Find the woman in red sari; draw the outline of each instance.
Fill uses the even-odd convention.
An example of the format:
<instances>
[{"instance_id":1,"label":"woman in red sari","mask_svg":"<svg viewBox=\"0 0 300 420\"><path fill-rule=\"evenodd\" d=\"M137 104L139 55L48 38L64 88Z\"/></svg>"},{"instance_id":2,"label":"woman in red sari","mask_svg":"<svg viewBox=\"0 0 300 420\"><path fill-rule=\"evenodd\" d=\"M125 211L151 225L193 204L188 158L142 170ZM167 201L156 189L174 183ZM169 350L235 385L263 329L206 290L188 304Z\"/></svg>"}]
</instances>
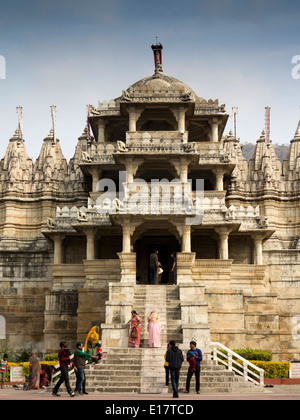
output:
<instances>
[{"instance_id":1,"label":"woman in red sari","mask_svg":"<svg viewBox=\"0 0 300 420\"><path fill-rule=\"evenodd\" d=\"M40 361L35 352L33 352L31 356L29 365L30 377L27 388L27 390L33 389L37 389L39 388L39 384L41 369Z\"/></svg>"},{"instance_id":2,"label":"woman in red sari","mask_svg":"<svg viewBox=\"0 0 300 420\"><path fill-rule=\"evenodd\" d=\"M130 332L128 342L129 347L138 348L140 345L140 337L142 328L141 325L141 321L137 313L133 310L131 313L132 316L130 321L127 323L130 323Z\"/></svg>"}]
</instances>

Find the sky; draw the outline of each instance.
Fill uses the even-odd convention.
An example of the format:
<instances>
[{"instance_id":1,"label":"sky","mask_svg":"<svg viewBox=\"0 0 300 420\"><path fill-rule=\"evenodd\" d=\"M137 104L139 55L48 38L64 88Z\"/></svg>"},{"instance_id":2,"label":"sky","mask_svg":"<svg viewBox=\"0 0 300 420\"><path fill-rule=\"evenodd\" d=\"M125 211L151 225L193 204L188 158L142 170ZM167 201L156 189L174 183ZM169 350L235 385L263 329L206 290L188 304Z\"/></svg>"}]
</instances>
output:
<instances>
[{"instance_id":1,"label":"sky","mask_svg":"<svg viewBox=\"0 0 300 420\"><path fill-rule=\"evenodd\" d=\"M230 115L234 106L238 106L237 125L237 135L242 143L255 143L260 136L265 124L265 106L271 106L271 138L273 143L288 144L293 137L300 117L300 68L296 67L300 59L300 2L288 0L206 0L84 0L0 0L0 158L2 158L18 123L16 107L23 106L23 130L27 154L35 161L52 125L50 106L56 105L56 131L64 156L68 160L73 156L78 139L86 124L86 104L97 105L98 101L114 99L135 82L154 73L154 64L151 46L157 40L163 44L163 69L165 74L180 79L204 99L219 99L219 104L225 104ZM231 117L225 129L226 135L233 126Z\"/></svg>"}]
</instances>

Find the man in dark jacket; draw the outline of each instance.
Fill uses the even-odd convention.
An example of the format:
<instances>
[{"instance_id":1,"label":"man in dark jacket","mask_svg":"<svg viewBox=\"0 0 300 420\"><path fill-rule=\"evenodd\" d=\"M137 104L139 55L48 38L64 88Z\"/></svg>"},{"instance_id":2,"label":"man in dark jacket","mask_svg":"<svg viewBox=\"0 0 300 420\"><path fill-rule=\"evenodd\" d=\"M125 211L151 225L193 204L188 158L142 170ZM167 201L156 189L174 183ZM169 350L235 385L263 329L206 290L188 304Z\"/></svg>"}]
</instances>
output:
<instances>
[{"instance_id":1,"label":"man in dark jacket","mask_svg":"<svg viewBox=\"0 0 300 420\"><path fill-rule=\"evenodd\" d=\"M169 349L167 352L166 357L166 362L168 362L170 371L171 379L173 390L173 396L174 398L178 398L178 386L180 374L180 370L182 365L182 363L184 360L182 352L176 345L175 341L172 339L169 343L171 347Z\"/></svg>"},{"instance_id":2,"label":"man in dark jacket","mask_svg":"<svg viewBox=\"0 0 300 420\"><path fill-rule=\"evenodd\" d=\"M69 351L67 342L63 341L59 343L61 349L58 353L58 357L60 366L61 374L60 378L57 382L53 390L52 395L57 396L61 396L58 393L59 388L64 381L65 385L70 396L74 398L75 394L72 390L70 386L69 379L68 368L71 363L70 356L70 351Z\"/></svg>"}]
</instances>

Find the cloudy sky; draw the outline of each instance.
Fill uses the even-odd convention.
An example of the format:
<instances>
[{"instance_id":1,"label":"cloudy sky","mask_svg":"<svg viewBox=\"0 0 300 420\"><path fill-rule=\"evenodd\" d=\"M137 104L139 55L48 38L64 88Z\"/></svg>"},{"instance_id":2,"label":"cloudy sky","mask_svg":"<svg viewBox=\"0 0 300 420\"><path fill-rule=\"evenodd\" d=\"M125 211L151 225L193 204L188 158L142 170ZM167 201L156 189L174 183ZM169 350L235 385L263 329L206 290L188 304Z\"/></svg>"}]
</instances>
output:
<instances>
[{"instance_id":1,"label":"cloudy sky","mask_svg":"<svg viewBox=\"0 0 300 420\"><path fill-rule=\"evenodd\" d=\"M300 116L300 79L292 78L292 58L300 53L300 1L282 0L180 0L12 0L8 1L0 0L0 132L0 159L4 154L9 140L17 127L16 106L23 106L24 137L28 154L35 160L39 154L43 140L51 127L50 105L57 105L57 133L65 157L69 159L73 156L75 145L85 126L87 103L97 105L99 100L116 98L135 81L152 74L154 69L151 46L157 35L163 46L163 65L164 73L184 81L200 96L206 99L219 99L220 104L225 103L229 114L233 106L238 106L237 133L243 143L250 142L255 143L264 127L265 106L271 106L271 137L274 143L288 143L293 136ZM225 130L226 135L232 127L231 118ZM1 79L5 62L6 78Z\"/></svg>"}]
</instances>

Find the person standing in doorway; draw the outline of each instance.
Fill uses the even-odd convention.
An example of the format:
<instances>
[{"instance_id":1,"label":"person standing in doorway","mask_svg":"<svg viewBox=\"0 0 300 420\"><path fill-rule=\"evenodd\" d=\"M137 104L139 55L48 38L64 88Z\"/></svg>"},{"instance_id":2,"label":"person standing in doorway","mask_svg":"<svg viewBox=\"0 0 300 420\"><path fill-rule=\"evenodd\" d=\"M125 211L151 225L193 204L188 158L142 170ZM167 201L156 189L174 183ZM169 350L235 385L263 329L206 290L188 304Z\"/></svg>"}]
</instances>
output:
<instances>
[{"instance_id":1,"label":"person standing in doorway","mask_svg":"<svg viewBox=\"0 0 300 420\"><path fill-rule=\"evenodd\" d=\"M190 387L190 382L194 372L195 372L196 382L196 390L197 394L200 394L200 366L202 359L202 351L196 347L197 345L195 341L191 341L190 344L190 349L187 353L187 361L190 362L194 357L195 361L195 364L193 364L193 368L191 368L191 363L188 370L186 384L186 393L189 393Z\"/></svg>"},{"instance_id":2,"label":"person standing in doorway","mask_svg":"<svg viewBox=\"0 0 300 420\"><path fill-rule=\"evenodd\" d=\"M172 276L172 284L174 285L176 284L177 276L177 261L175 252L172 252L171 255L172 266L171 270Z\"/></svg>"},{"instance_id":3,"label":"person standing in doorway","mask_svg":"<svg viewBox=\"0 0 300 420\"><path fill-rule=\"evenodd\" d=\"M169 364L170 373L172 386L173 388L173 398L177 398L179 397L178 392L178 387L181 367L184 360L182 352L176 345L175 341L171 340L169 343L170 347L167 351L166 360Z\"/></svg>"},{"instance_id":4,"label":"person standing in doorway","mask_svg":"<svg viewBox=\"0 0 300 420\"><path fill-rule=\"evenodd\" d=\"M156 284L157 278L157 271L159 266L158 257L158 251L156 248L152 254L150 254L150 284Z\"/></svg>"}]
</instances>

